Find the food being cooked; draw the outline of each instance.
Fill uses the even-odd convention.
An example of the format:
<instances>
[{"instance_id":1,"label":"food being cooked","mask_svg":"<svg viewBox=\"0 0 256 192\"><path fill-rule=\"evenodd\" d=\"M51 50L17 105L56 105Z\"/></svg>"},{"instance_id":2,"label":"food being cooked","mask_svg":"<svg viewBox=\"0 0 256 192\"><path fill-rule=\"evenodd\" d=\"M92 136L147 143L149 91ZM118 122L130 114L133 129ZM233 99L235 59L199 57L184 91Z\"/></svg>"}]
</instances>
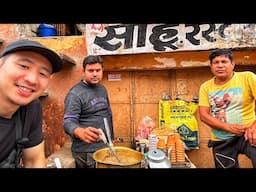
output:
<instances>
[{"instance_id":1,"label":"food being cooked","mask_svg":"<svg viewBox=\"0 0 256 192\"><path fill-rule=\"evenodd\" d=\"M123 165L130 164L134 164L138 162L138 158L128 155L130 154L124 153L121 151L116 150L116 153L120 161L119 163L118 161L110 150L108 150L102 158L102 161L107 164L125 164Z\"/></svg>"},{"instance_id":2,"label":"food being cooked","mask_svg":"<svg viewBox=\"0 0 256 192\"><path fill-rule=\"evenodd\" d=\"M114 147L118 158L120 161L119 163L117 159L109 149L110 148L104 148L97 151L93 154L93 158L96 160L98 167L108 167L107 165L111 166L112 167L140 167L141 163L141 162L144 158L144 155L141 153L135 150L125 147L120 146L116 146Z\"/></svg>"}]
</instances>

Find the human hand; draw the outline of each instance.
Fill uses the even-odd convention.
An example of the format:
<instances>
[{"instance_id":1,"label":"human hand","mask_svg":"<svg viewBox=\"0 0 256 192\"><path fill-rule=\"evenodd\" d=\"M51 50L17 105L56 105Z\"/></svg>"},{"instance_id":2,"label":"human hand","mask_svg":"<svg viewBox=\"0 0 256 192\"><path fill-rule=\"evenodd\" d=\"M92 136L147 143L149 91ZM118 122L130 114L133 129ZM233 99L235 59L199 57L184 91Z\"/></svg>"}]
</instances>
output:
<instances>
[{"instance_id":1,"label":"human hand","mask_svg":"<svg viewBox=\"0 0 256 192\"><path fill-rule=\"evenodd\" d=\"M255 127L251 127L247 129L245 133L245 140L248 140L251 145L256 147L256 128Z\"/></svg>"},{"instance_id":2,"label":"human hand","mask_svg":"<svg viewBox=\"0 0 256 192\"><path fill-rule=\"evenodd\" d=\"M101 140L106 144L107 143L107 139L102 129L99 129L100 133L99 138Z\"/></svg>"},{"instance_id":3,"label":"human hand","mask_svg":"<svg viewBox=\"0 0 256 192\"><path fill-rule=\"evenodd\" d=\"M236 124L229 124L228 126L228 130L229 132L234 134L238 136L242 136L248 128L247 126Z\"/></svg>"},{"instance_id":4,"label":"human hand","mask_svg":"<svg viewBox=\"0 0 256 192\"><path fill-rule=\"evenodd\" d=\"M100 140L100 137L101 133L99 129L92 127L89 127L85 128L76 128L74 131L74 135L78 138L82 140L87 143L92 143L96 142Z\"/></svg>"}]
</instances>

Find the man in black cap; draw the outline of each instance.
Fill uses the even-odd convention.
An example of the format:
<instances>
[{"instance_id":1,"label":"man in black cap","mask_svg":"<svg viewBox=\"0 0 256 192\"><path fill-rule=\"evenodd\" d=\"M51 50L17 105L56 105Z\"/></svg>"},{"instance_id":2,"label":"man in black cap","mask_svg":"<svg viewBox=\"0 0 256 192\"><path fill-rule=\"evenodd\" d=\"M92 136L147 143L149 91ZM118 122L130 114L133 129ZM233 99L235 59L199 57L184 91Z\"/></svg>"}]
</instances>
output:
<instances>
[{"instance_id":1,"label":"man in black cap","mask_svg":"<svg viewBox=\"0 0 256 192\"><path fill-rule=\"evenodd\" d=\"M44 150L44 138L42 130L42 110L39 98L40 96L48 86L51 75L61 70L63 64L61 59L58 54L37 42L29 40L19 40L9 44L5 47L0 55L0 140L0 168L7 168L24 167L39 168L46 167L46 162Z\"/></svg>"}]
</instances>

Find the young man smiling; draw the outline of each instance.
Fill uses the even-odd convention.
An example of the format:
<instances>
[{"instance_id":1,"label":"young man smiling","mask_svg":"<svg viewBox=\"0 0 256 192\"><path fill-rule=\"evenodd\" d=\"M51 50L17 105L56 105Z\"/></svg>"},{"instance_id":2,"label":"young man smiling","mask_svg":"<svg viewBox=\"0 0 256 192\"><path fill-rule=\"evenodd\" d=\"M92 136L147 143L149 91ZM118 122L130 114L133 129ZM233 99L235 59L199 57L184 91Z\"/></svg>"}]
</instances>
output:
<instances>
[{"instance_id":1,"label":"young man smiling","mask_svg":"<svg viewBox=\"0 0 256 192\"><path fill-rule=\"evenodd\" d=\"M0 168L11 168L22 167L39 168L46 167L46 163L44 147L44 137L42 131L42 110L40 102L38 99L47 87L52 74L61 70L63 64L61 59L58 54L37 42L29 40L18 40L11 43L5 47L0 55L0 140Z\"/></svg>"}]
</instances>

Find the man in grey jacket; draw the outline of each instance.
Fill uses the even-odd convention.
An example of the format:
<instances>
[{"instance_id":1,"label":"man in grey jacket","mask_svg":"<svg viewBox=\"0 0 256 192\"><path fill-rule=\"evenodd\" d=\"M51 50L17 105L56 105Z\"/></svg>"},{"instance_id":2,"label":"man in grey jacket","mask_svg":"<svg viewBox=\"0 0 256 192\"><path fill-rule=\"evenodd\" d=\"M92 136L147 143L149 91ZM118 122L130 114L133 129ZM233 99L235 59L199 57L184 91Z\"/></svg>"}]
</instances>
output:
<instances>
[{"instance_id":1,"label":"man in grey jacket","mask_svg":"<svg viewBox=\"0 0 256 192\"><path fill-rule=\"evenodd\" d=\"M64 119L63 126L65 131L72 139L72 155L75 160L76 166L78 168L94 168L96 165L94 160L92 156L94 152L106 146L101 139L102 130L106 135L106 131L104 123L104 118L107 118L108 123L111 135L111 139L114 139L112 116L112 111L110 106L109 97L106 89L100 82L103 76L103 59L99 56L94 56L90 55L84 59L83 64L83 79L71 88L65 98L64 103Z\"/></svg>"}]
</instances>

